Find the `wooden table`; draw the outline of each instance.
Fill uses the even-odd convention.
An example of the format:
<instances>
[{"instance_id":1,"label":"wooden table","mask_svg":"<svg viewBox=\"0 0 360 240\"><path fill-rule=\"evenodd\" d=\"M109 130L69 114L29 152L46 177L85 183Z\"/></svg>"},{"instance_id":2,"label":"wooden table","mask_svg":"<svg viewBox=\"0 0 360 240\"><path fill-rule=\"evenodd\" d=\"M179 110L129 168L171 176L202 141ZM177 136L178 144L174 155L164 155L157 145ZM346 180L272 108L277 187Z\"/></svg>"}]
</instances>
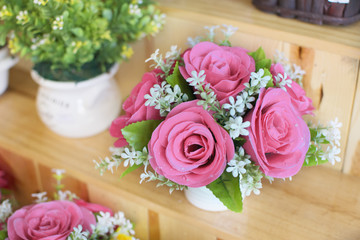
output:
<instances>
[{"instance_id":1,"label":"wooden table","mask_svg":"<svg viewBox=\"0 0 360 240\"><path fill-rule=\"evenodd\" d=\"M211 213L197 209L188 203L182 192L175 192L170 196L166 187L156 188L154 183L144 183L140 185L139 170L119 180L120 169L113 174L107 173L102 178L94 168L93 159L110 155L108 149L115 140L106 132L86 139L67 139L54 134L43 125L36 113L35 104L36 85L30 78L27 67L22 63L11 71L11 84L9 90L0 97L0 158L8 163L16 178L16 194L23 204L31 202L30 193L43 190L51 192L54 182L50 180L51 168L65 168L69 177L65 181L66 187L85 199L109 206L115 210L122 210L136 225L137 237L143 239L211 239L274 239L355 240L360 239L360 177L344 174L344 169L356 176L356 168L359 157L355 152L357 148L352 146L359 141L360 136L358 116L360 88L358 82L360 47L360 25L356 24L346 28L322 27L285 19L263 13L251 8L250 1L182 0L160 0L160 6L167 15L168 23L165 28L156 38L143 40L134 45L135 54L130 62L122 64L117 76L123 97L126 97L147 69L143 61L157 48L166 51L171 44L179 44L184 50L187 36L195 36L203 32L202 26L223 23L235 25L240 29L233 39L234 45L240 45L251 50L261 45L270 57L278 49L284 51L287 56L307 70L308 74L304 82L307 91L314 100L320 120L325 121L337 116L344 122L342 145L345 165L339 164L334 167L324 166L304 169L290 181L276 180L273 184L265 183L259 196L251 196L245 200L243 213L238 214L227 211L219 213Z\"/></svg>"}]
</instances>

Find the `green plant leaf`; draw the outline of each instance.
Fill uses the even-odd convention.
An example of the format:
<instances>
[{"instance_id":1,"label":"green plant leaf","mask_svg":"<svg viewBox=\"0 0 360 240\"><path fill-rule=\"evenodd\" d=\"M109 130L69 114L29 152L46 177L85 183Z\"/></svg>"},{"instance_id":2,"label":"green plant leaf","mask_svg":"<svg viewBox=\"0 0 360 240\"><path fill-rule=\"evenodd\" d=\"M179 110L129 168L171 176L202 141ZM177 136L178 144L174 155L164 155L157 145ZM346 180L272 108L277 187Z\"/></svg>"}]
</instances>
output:
<instances>
[{"instance_id":1,"label":"green plant leaf","mask_svg":"<svg viewBox=\"0 0 360 240\"><path fill-rule=\"evenodd\" d=\"M129 125L125 127L121 130L124 137L126 139L130 146L135 147L133 148L137 151L142 151L143 148L146 147L150 139L151 139L152 133L161 122L163 120L147 120L145 121L137 122Z\"/></svg>"},{"instance_id":2,"label":"green plant leaf","mask_svg":"<svg viewBox=\"0 0 360 240\"><path fill-rule=\"evenodd\" d=\"M227 173L229 172L224 171L224 173L217 179L211 183L206 186L207 188L211 190L216 197L230 210L236 212L241 212L243 207L242 199L242 195L240 190L239 181L239 177L233 177L232 173Z\"/></svg>"},{"instance_id":3,"label":"green plant leaf","mask_svg":"<svg viewBox=\"0 0 360 240\"><path fill-rule=\"evenodd\" d=\"M264 51L260 46L255 52L251 52L247 54L250 55L255 60L255 64L256 70L257 71L261 68L265 68L270 69L271 65L271 60L266 58L266 56Z\"/></svg>"},{"instance_id":4,"label":"green plant leaf","mask_svg":"<svg viewBox=\"0 0 360 240\"><path fill-rule=\"evenodd\" d=\"M84 31L80 28L79 27L71 29L71 32L76 36L80 38L84 36Z\"/></svg>"},{"instance_id":5,"label":"green plant leaf","mask_svg":"<svg viewBox=\"0 0 360 240\"><path fill-rule=\"evenodd\" d=\"M133 166L129 167L121 174L120 179L122 178L129 173L137 169L142 166L144 165L140 164L138 165L134 164Z\"/></svg>"},{"instance_id":6,"label":"green plant leaf","mask_svg":"<svg viewBox=\"0 0 360 240\"><path fill-rule=\"evenodd\" d=\"M271 79L269 80L266 86L267 88L272 87L274 86L273 81L272 75L270 71L268 70L270 69L264 68L264 77L266 76L270 76Z\"/></svg>"},{"instance_id":7,"label":"green plant leaf","mask_svg":"<svg viewBox=\"0 0 360 240\"><path fill-rule=\"evenodd\" d=\"M181 74L179 68L179 62L177 61L176 63L172 74L166 78L166 80L172 87L176 87L174 86L177 85L180 87L182 93L184 93L188 95L189 101L195 99L195 97L191 88L188 84L184 78Z\"/></svg>"},{"instance_id":8,"label":"green plant leaf","mask_svg":"<svg viewBox=\"0 0 360 240\"><path fill-rule=\"evenodd\" d=\"M0 240L5 240L8 236L7 231L5 230L1 230L0 233Z\"/></svg>"},{"instance_id":9,"label":"green plant leaf","mask_svg":"<svg viewBox=\"0 0 360 240\"><path fill-rule=\"evenodd\" d=\"M308 160L308 161L307 163L305 159L303 166L315 166L326 163L329 161L327 160L322 160L321 158L314 156L316 155L312 155L307 158Z\"/></svg>"}]
</instances>

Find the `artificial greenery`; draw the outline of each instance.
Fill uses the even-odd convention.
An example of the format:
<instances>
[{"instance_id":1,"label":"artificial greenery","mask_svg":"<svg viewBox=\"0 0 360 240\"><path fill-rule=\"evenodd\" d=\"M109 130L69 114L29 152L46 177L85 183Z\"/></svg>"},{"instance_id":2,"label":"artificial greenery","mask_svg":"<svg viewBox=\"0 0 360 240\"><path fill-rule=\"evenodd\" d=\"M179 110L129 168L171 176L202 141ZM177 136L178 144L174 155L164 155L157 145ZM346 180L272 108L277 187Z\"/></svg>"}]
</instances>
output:
<instances>
[{"instance_id":1,"label":"artificial greenery","mask_svg":"<svg viewBox=\"0 0 360 240\"><path fill-rule=\"evenodd\" d=\"M80 81L90 75L81 76L85 69L100 69L94 71L94 75L105 71L114 63L128 58L134 53L128 44L149 34L157 34L163 23L163 17L155 7L153 1L149 0L0 0L0 21L4 21L0 28L0 45L4 44L7 37L9 38L9 47L12 53L18 53L22 56L29 56L35 65L35 69L44 77L61 81L73 80L75 74Z\"/></svg>"}]
</instances>

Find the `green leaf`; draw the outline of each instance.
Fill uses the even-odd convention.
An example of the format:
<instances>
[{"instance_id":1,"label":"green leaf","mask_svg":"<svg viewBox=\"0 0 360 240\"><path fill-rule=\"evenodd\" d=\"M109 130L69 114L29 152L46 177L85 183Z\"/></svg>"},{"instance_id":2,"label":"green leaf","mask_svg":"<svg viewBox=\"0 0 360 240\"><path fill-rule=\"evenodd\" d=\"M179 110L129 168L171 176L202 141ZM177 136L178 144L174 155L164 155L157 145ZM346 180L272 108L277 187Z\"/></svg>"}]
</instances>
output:
<instances>
[{"instance_id":1,"label":"green leaf","mask_svg":"<svg viewBox=\"0 0 360 240\"><path fill-rule=\"evenodd\" d=\"M315 156L316 155L312 155L308 157L307 156L308 161L307 163L305 159L303 166L315 166L326 163L329 161L327 160L322 160L322 159Z\"/></svg>"},{"instance_id":2,"label":"green leaf","mask_svg":"<svg viewBox=\"0 0 360 240\"><path fill-rule=\"evenodd\" d=\"M8 236L7 231L5 230L1 230L0 233L0 240L5 240Z\"/></svg>"},{"instance_id":3,"label":"green leaf","mask_svg":"<svg viewBox=\"0 0 360 240\"><path fill-rule=\"evenodd\" d=\"M166 78L166 80L172 87L176 87L174 86L177 85L180 87L182 93L184 93L188 95L189 101L195 99L195 97L191 88L188 84L184 78L181 74L179 68L179 62L177 61L176 63L172 74Z\"/></svg>"},{"instance_id":4,"label":"green leaf","mask_svg":"<svg viewBox=\"0 0 360 240\"><path fill-rule=\"evenodd\" d=\"M137 169L143 165L141 164L138 165L134 164L133 166L129 167L121 174L120 179L122 178L129 173Z\"/></svg>"},{"instance_id":5,"label":"green leaf","mask_svg":"<svg viewBox=\"0 0 360 240\"><path fill-rule=\"evenodd\" d=\"M239 178L237 177L238 178L233 177L232 173L227 173L229 172L224 171L224 173L217 179L211 183L206 186L207 188L211 190L216 197L230 210L236 212L241 212L243 207L242 199L242 195L240 189L239 182Z\"/></svg>"},{"instance_id":6,"label":"green leaf","mask_svg":"<svg viewBox=\"0 0 360 240\"><path fill-rule=\"evenodd\" d=\"M147 120L145 121L137 122L129 125L125 127L121 130L124 137L126 139L130 146L135 147L133 148L137 151L142 151L143 148L146 147L152 135L152 133L161 122L163 120Z\"/></svg>"},{"instance_id":7,"label":"green leaf","mask_svg":"<svg viewBox=\"0 0 360 240\"><path fill-rule=\"evenodd\" d=\"M261 68L266 68L270 69L271 65L271 60L266 58L266 56L264 51L260 46L255 52L251 52L247 54L250 55L255 60L255 64L256 70L257 71Z\"/></svg>"},{"instance_id":8,"label":"green leaf","mask_svg":"<svg viewBox=\"0 0 360 240\"><path fill-rule=\"evenodd\" d=\"M104 18L105 18L110 22L112 19L112 11L109 9L104 9L102 13Z\"/></svg>"},{"instance_id":9,"label":"green leaf","mask_svg":"<svg viewBox=\"0 0 360 240\"><path fill-rule=\"evenodd\" d=\"M264 68L264 77L266 76L270 76L270 80L268 82L266 86L266 88L272 87L274 86L273 81L272 75L270 71L268 70L270 69Z\"/></svg>"},{"instance_id":10,"label":"green leaf","mask_svg":"<svg viewBox=\"0 0 360 240\"><path fill-rule=\"evenodd\" d=\"M71 29L71 32L76 36L80 38L84 36L84 31L80 28L79 27Z\"/></svg>"}]
</instances>

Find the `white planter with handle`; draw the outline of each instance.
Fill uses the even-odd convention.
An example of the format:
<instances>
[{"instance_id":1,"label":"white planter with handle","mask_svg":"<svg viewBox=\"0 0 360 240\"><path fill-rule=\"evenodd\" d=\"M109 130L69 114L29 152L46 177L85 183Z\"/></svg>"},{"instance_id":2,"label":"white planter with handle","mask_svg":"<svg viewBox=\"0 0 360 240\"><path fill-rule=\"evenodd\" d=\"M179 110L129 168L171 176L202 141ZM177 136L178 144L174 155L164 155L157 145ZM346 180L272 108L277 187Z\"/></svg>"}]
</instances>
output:
<instances>
[{"instance_id":1,"label":"white planter with handle","mask_svg":"<svg viewBox=\"0 0 360 240\"><path fill-rule=\"evenodd\" d=\"M17 63L18 59L19 58L17 58L10 56L9 51L7 47L2 47L4 48L0 49L0 95L1 95L5 92L8 87L9 79L9 69Z\"/></svg>"},{"instance_id":2,"label":"white planter with handle","mask_svg":"<svg viewBox=\"0 0 360 240\"><path fill-rule=\"evenodd\" d=\"M73 82L59 82L45 79L40 76L36 71L32 70L31 74L33 78L40 86L37 95L36 105L39 116L46 126L56 133L63 136L73 138L79 138L93 136L107 129L115 118L119 115L121 108L121 96L116 82L113 76L117 72L118 64L115 64L109 71L91 79L83 81L77 83Z\"/></svg>"},{"instance_id":3,"label":"white planter with handle","mask_svg":"<svg viewBox=\"0 0 360 240\"><path fill-rule=\"evenodd\" d=\"M208 211L215 211L213 212L219 211L223 211L227 210L227 207L223 205L223 203L217 198L215 196L209 189L205 187L195 188L190 188L190 186L187 190L183 190L185 191L185 195L188 201L193 205L201 209Z\"/></svg>"}]
</instances>

